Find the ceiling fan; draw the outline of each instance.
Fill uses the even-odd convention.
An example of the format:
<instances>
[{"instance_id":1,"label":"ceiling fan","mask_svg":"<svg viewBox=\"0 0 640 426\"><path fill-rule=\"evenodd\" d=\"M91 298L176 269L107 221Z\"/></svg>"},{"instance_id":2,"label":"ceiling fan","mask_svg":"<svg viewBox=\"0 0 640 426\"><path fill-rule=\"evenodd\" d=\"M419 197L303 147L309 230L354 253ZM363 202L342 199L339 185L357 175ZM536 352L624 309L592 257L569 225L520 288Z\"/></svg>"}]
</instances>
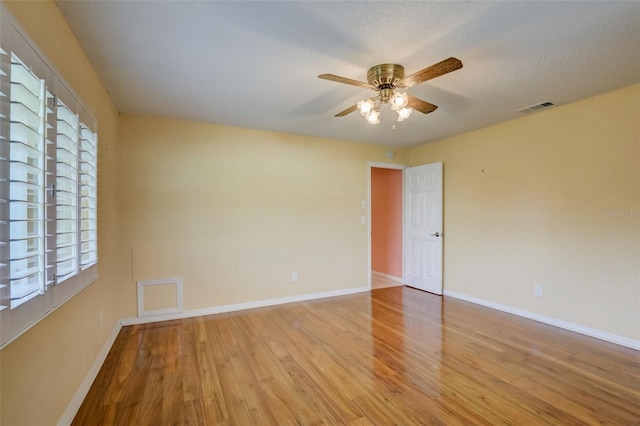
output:
<instances>
[{"instance_id":1,"label":"ceiling fan","mask_svg":"<svg viewBox=\"0 0 640 426\"><path fill-rule=\"evenodd\" d=\"M398 112L398 121L402 121L408 117L414 109L424 114L432 113L438 106L399 91L402 89L409 88L429 80L459 69L463 66L459 59L451 57L405 77L403 66L396 64L381 64L371 67L367 74L367 83L331 74L320 74L318 78L337 82L377 91L377 95L360 101L356 104L338 113L334 117L343 117L358 109L371 125L379 123L380 105L388 103L394 111Z\"/></svg>"}]
</instances>

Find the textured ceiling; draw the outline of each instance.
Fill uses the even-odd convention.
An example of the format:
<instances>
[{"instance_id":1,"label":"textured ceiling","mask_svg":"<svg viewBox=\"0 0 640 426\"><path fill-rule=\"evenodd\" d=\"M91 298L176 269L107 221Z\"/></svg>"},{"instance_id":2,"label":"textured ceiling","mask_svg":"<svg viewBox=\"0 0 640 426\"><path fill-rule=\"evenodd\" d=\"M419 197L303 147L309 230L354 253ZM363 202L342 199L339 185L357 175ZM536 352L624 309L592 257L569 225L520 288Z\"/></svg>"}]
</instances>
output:
<instances>
[{"instance_id":1,"label":"textured ceiling","mask_svg":"<svg viewBox=\"0 0 640 426\"><path fill-rule=\"evenodd\" d=\"M440 139L522 116L518 109L549 100L564 104L640 82L640 2L380 2L110 1L56 1L120 112L174 117L219 124L383 144L390 147L409 146ZM464 68L409 89L409 93L439 106L435 112L425 115L416 112L392 131L394 113L383 106L380 125L369 125L357 112L339 119L332 116L374 92L316 78L319 73L331 73L365 82L368 68L379 63L391 62L403 65L409 74L453 55L463 61Z\"/></svg>"}]
</instances>

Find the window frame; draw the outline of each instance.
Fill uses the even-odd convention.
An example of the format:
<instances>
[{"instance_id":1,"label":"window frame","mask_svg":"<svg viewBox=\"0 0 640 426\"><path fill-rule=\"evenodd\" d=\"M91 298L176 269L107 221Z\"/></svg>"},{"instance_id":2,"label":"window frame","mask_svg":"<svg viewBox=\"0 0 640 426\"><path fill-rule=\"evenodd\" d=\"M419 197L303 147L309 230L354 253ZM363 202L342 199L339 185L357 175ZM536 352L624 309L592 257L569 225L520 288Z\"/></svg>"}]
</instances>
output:
<instances>
[{"instance_id":1,"label":"window frame","mask_svg":"<svg viewBox=\"0 0 640 426\"><path fill-rule=\"evenodd\" d=\"M98 278L99 251L98 240L98 142L97 121L68 85L8 12L4 4L0 3L0 93L6 96L0 96L0 212L0 349L6 346ZM19 142L13 140L11 125L18 94L17 83L13 82L11 70L12 53L43 83L40 99L44 120L40 135L42 139L42 151L37 151L42 157L42 175L39 186L27 186L16 180L18 165ZM58 98L78 118L74 184L69 185L76 190L64 194L69 205L59 209L74 217L75 231L71 244L75 266L73 272L58 281L58 238L62 233L57 230L59 200L56 193L62 167L58 161L58 150L61 143L58 139ZM35 227L42 238L42 246L39 253L42 259L38 267L42 282L41 290L34 292L33 297L16 306L12 306L11 293L16 287L11 285L11 279L16 283L17 270L35 264L18 260L12 273L10 259L16 255L11 253L11 238L24 232L23 239L30 238L28 233L33 232L25 219L21 220L26 224L15 225L16 216L11 220L11 203L25 202L17 199L11 201L11 189L13 184L13 197L31 197L41 204L41 212ZM85 154L81 163L81 132L84 126L85 137L92 138L93 156ZM94 226L89 235L89 243L81 241L83 214L90 217ZM83 208L82 180L91 183L94 198L84 204L90 208ZM90 263L82 265L82 246L92 249ZM88 177L81 172L81 166L90 172ZM14 85L16 92L14 102L11 95ZM74 161L72 156L66 156L67 160ZM67 154L61 152L61 160Z\"/></svg>"}]
</instances>

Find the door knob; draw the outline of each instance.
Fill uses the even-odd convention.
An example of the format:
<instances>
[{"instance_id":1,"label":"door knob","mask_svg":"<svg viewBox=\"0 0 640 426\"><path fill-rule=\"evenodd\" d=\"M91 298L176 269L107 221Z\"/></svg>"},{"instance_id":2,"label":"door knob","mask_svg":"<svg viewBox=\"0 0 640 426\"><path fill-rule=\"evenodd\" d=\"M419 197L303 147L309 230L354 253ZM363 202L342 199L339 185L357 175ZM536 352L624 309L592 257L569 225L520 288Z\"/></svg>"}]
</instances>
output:
<instances>
[{"instance_id":1,"label":"door knob","mask_svg":"<svg viewBox=\"0 0 640 426\"><path fill-rule=\"evenodd\" d=\"M433 234L430 234L430 236L440 237L442 235L438 232L437 232Z\"/></svg>"}]
</instances>

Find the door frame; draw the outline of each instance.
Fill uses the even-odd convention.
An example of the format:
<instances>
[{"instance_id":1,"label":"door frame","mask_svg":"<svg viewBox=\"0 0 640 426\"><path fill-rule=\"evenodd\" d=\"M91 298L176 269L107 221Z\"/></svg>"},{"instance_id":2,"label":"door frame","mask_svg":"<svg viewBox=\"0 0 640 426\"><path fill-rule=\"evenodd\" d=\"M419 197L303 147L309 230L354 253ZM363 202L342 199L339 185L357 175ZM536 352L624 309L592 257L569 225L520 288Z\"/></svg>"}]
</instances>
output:
<instances>
[{"instance_id":1,"label":"door frame","mask_svg":"<svg viewBox=\"0 0 640 426\"><path fill-rule=\"evenodd\" d=\"M368 246L367 257L367 288L371 291L372 281L372 240L371 235L372 229L371 225L372 221L371 200L371 178L372 168L378 168L400 170L404 171L408 166L400 164L373 162L367 162L367 198L366 202L367 216L367 242ZM402 250L401 254L402 268L402 280L404 283L404 243L405 231L404 227L405 223L404 212L404 174L403 172L402 187L402 198L401 202L402 216Z\"/></svg>"}]
</instances>

